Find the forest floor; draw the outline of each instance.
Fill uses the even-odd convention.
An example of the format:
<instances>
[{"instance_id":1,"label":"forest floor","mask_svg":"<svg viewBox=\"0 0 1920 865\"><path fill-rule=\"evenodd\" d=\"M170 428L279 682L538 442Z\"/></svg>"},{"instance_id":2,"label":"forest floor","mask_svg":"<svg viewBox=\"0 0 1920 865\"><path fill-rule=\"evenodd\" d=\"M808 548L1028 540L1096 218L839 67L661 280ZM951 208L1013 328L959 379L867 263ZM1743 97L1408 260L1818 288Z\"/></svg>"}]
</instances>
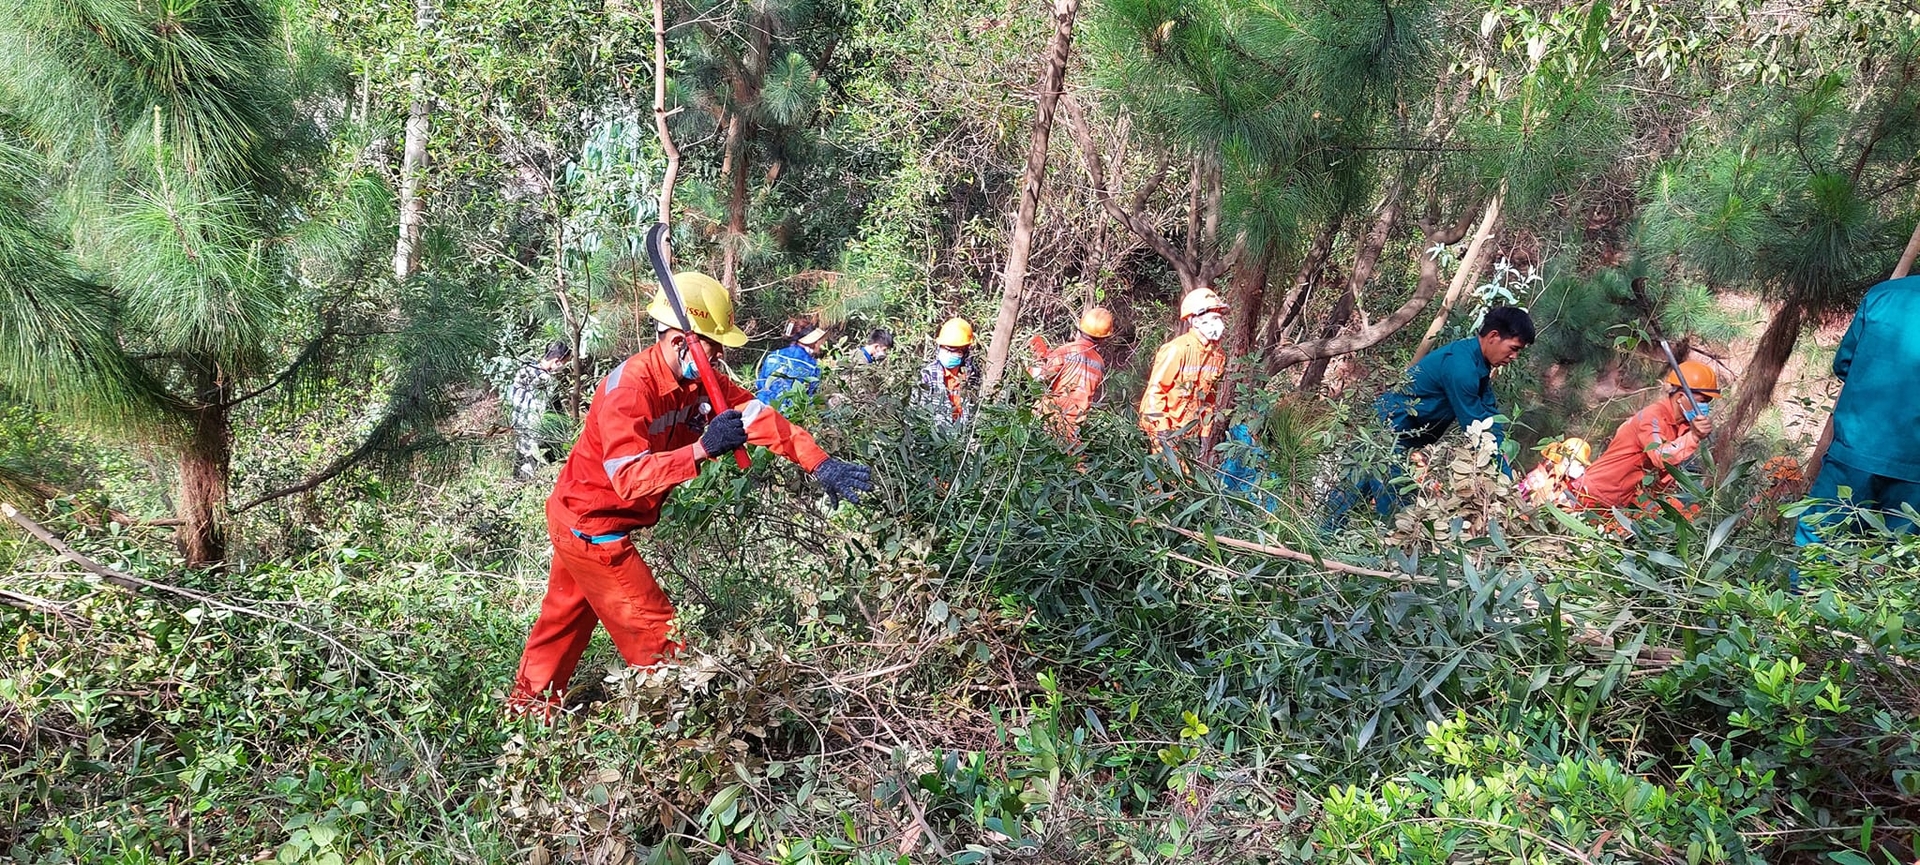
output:
<instances>
[{"instance_id":1,"label":"forest floor","mask_svg":"<svg viewBox=\"0 0 1920 865\"><path fill-rule=\"evenodd\" d=\"M1085 452L1066 453L1023 413L992 408L961 435L927 432L892 405L854 404L810 419L832 451L874 465L881 489L864 507L828 509L809 478L769 458L746 475L725 466L682 488L641 546L681 608L688 660L662 672L624 671L602 633L576 678L576 710L552 725L506 717L503 696L543 587L548 553L539 516L547 482L511 483L496 458L434 468L400 482L367 473L237 524L249 552L222 571L181 570L159 530L102 523L79 502L57 501L35 517L98 565L197 594L116 587L25 534L0 538L13 604L0 612L14 637L0 664L0 790L10 802L0 849L18 862L803 862L1760 861L1910 861L1920 800L1915 541L1872 532L1801 568L1808 594L1786 592L1787 522L1745 475L1700 492L1702 513L1645 515L1622 538L1599 520L1517 509L1497 490L1478 503L1423 497L1399 523L1322 531L1313 478L1275 487L1274 511L1142 455L1123 421L1097 417ZM1502 486L1487 462L1468 449L1440 455L1454 491ZM1323 435L1310 462L1328 473L1361 470L1368 444Z\"/></svg>"}]
</instances>

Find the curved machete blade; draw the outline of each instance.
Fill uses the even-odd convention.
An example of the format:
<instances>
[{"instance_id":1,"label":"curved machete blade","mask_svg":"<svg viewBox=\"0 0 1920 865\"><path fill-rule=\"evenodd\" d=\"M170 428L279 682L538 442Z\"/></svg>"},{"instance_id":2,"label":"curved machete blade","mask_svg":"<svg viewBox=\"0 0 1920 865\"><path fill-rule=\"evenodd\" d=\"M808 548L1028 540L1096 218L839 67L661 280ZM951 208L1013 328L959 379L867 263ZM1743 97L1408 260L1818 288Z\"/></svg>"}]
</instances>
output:
<instances>
[{"instance_id":1,"label":"curved machete blade","mask_svg":"<svg viewBox=\"0 0 1920 865\"><path fill-rule=\"evenodd\" d=\"M678 329L687 334L695 333L667 260L665 242L668 226L663 223L656 223L649 230L645 239L645 248L663 293L679 324ZM718 378L708 361L704 351L688 352L694 359L700 382L716 415L730 409L724 393L718 385ZM750 467L751 462L744 448L733 451L736 464L743 469Z\"/></svg>"},{"instance_id":2,"label":"curved machete blade","mask_svg":"<svg viewBox=\"0 0 1920 865\"><path fill-rule=\"evenodd\" d=\"M668 227L665 223L656 223L649 229L644 242L646 252L664 294L679 324L679 329L686 332L692 332L691 322L681 298L668 263L665 244Z\"/></svg>"}]
</instances>

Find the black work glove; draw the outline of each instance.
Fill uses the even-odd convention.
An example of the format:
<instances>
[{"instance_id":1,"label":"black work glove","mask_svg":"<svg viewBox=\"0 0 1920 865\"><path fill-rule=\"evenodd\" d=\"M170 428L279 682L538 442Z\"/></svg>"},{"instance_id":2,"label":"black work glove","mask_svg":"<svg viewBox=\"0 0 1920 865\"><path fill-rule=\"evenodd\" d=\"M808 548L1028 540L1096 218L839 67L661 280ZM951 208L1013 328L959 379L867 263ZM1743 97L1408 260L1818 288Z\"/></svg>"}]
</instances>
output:
<instances>
[{"instance_id":1,"label":"black work glove","mask_svg":"<svg viewBox=\"0 0 1920 865\"><path fill-rule=\"evenodd\" d=\"M708 458L719 458L725 456L744 445L748 441L741 412L736 409L729 409L711 420L702 435L699 443Z\"/></svg>"},{"instance_id":2,"label":"black work glove","mask_svg":"<svg viewBox=\"0 0 1920 865\"><path fill-rule=\"evenodd\" d=\"M861 495L872 490L870 479L871 473L868 467L850 463L834 458L829 458L814 470L813 474L826 489L832 501L844 500L857 505Z\"/></svg>"}]
</instances>

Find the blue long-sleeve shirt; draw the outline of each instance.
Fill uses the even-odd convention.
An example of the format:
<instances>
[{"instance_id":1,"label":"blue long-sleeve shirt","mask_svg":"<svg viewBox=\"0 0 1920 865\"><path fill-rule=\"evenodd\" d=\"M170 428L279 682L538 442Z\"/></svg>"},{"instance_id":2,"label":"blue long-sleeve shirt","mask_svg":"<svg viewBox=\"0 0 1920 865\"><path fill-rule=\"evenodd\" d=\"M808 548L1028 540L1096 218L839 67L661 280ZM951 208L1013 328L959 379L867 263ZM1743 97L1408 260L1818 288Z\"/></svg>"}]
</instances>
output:
<instances>
[{"instance_id":1,"label":"blue long-sleeve shirt","mask_svg":"<svg viewBox=\"0 0 1920 865\"><path fill-rule=\"evenodd\" d=\"M1915 381L1920 378L1920 275L1882 282L1869 290L1858 309L1835 355L1833 371L1845 384L1833 412L1834 434L1829 453L1842 463L1865 472L1920 483L1920 399L1915 398Z\"/></svg>"},{"instance_id":2,"label":"blue long-sleeve shirt","mask_svg":"<svg viewBox=\"0 0 1920 865\"><path fill-rule=\"evenodd\" d=\"M1455 424L1464 429L1476 422L1500 415L1491 381L1491 368L1474 336L1450 343L1430 353L1412 367L1410 383L1403 388L1385 392L1375 403L1376 410L1384 421L1400 435L1401 444L1408 449L1423 447L1437 441ZM1504 424L1495 423L1491 430L1496 442L1504 443Z\"/></svg>"},{"instance_id":3,"label":"blue long-sleeve shirt","mask_svg":"<svg viewBox=\"0 0 1920 865\"><path fill-rule=\"evenodd\" d=\"M804 346L793 344L768 354L760 366L755 387L757 398L763 403L778 408L790 389L802 385L809 396L817 391L820 374L818 361Z\"/></svg>"}]
</instances>

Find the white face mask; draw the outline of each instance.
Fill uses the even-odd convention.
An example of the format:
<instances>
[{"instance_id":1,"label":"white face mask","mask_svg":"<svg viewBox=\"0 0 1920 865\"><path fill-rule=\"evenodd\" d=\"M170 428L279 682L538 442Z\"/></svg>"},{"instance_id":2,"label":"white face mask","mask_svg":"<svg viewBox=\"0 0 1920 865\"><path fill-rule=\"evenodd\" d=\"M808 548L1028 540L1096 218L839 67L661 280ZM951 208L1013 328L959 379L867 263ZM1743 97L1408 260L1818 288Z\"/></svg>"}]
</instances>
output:
<instances>
[{"instance_id":1,"label":"white face mask","mask_svg":"<svg viewBox=\"0 0 1920 865\"><path fill-rule=\"evenodd\" d=\"M1193 318L1191 322L1193 330L1200 335L1203 340L1210 343L1217 342L1224 334L1226 323L1223 317L1217 312L1207 312Z\"/></svg>"}]
</instances>

